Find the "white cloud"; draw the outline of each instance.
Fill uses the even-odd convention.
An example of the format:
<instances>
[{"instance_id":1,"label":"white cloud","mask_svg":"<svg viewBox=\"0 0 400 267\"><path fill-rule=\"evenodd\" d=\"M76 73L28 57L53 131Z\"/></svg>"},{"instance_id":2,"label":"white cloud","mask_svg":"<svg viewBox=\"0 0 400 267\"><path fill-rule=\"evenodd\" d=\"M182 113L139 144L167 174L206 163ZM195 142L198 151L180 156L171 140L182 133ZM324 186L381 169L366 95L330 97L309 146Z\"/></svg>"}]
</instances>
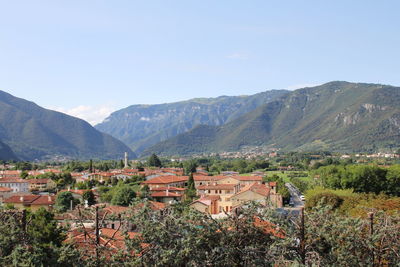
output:
<instances>
[{"instance_id":1,"label":"white cloud","mask_svg":"<svg viewBox=\"0 0 400 267\"><path fill-rule=\"evenodd\" d=\"M236 52L231 54L225 57L228 57L226 58L232 59L247 60L249 58L248 54L244 53Z\"/></svg>"},{"instance_id":2,"label":"white cloud","mask_svg":"<svg viewBox=\"0 0 400 267\"><path fill-rule=\"evenodd\" d=\"M104 104L106 105L99 105L93 106L85 105L81 105L68 109L69 108L55 107L50 108L50 109L58 111L84 120L93 125L97 124L101 122L107 117L115 110L115 106L108 104Z\"/></svg>"},{"instance_id":3,"label":"white cloud","mask_svg":"<svg viewBox=\"0 0 400 267\"><path fill-rule=\"evenodd\" d=\"M314 87L319 85L321 84L311 83L306 83L302 84L297 84L286 87L287 90L294 90L307 87Z\"/></svg>"}]
</instances>

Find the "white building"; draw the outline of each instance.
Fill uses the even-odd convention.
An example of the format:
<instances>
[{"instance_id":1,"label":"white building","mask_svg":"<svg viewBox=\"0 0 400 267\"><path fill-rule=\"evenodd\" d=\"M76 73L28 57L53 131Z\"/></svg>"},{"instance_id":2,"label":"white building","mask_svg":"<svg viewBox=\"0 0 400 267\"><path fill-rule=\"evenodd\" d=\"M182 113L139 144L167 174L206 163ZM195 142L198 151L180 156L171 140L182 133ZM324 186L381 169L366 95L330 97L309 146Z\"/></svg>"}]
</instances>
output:
<instances>
[{"instance_id":1,"label":"white building","mask_svg":"<svg viewBox=\"0 0 400 267\"><path fill-rule=\"evenodd\" d=\"M13 193L24 192L29 192L29 182L25 180L18 178L2 178L4 179L0 179L0 187L7 187L12 189L13 191Z\"/></svg>"}]
</instances>

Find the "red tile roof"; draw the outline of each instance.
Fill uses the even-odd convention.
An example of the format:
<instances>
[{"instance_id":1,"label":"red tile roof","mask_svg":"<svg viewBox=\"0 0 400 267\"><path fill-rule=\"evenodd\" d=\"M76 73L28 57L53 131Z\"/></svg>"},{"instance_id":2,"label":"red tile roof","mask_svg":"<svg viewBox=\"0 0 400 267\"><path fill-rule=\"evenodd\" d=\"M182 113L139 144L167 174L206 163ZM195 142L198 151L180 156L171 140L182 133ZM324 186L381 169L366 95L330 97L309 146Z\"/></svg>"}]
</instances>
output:
<instances>
[{"instance_id":1,"label":"red tile roof","mask_svg":"<svg viewBox=\"0 0 400 267\"><path fill-rule=\"evenodd\" d=\"M236 185L234 184L218 184L214 185L201 185L196 188L199 190L232 190L234 189Z\"/></svg>"},{"instance_id":2,"label":"red tile roof","mask_svg":"<svg viewBox=\"0 0 400 267\"><path fill-rule=\"evenodd\" d=\"M13 191L11 188L7 187L0 187L0 192L9 192Z\"/></svg>"},{"instance_id":3,"label":"red tile roof","mask_svg":"<svg viewBox=\"0 0 400 267\"><path fill-rule=\"evenodd\" d=\"M20 203L26 205L53 205L55 202L55 196L32 195L15 195L8 198L3 201L5 203Z\"/></svg>"},{"instance_id":4,"label":"red tile roof","mask_svg":"<svg viewBox=\"0 0 400 267\"><path fill-rule=\"evenodd\" d=\"M0 181L0 183L28 183L28 181L23 179L17 178L1 178Z\"/></svg>"},{"instance_id":5,"label":"red tile roof","mask_svg":"<svg viewBox=\"0 0 400 267\"><path fill-rule=\"evenodd\" d=\"M237 195L247 191L252 191L263 196L268 196L270 192L270 188L263 184L259 184L255 182L253 183L245 186L241 189L242 190L235 195Z\"/></svg>"},{"instance_id":6,"label":"red tile roof","mask_svg":"<svg viewBox=\"0 0 400 267\"><path fill-rule=\"evenodd\" d=\"M183 182L187 181L189 177L187 176L179 176L168 175L164 176L159 176L146 181L142 182L142 184L168 184L172 183Z\"/></svg>"}]
</instances>

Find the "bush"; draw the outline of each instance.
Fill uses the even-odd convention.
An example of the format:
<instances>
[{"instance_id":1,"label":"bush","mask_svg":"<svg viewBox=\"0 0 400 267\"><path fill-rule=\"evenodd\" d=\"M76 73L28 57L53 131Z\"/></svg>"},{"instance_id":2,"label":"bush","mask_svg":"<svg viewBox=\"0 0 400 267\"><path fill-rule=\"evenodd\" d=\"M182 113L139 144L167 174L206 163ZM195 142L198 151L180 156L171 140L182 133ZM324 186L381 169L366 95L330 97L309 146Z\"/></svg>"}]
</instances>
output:
<instances>
[{"instance_id":1,"label":"bush","mask_svg":"<svg viewBox=\"0 0 400 267\"><path fill-rule=\"evenodd\" d=\"M327 192L322 192L324 193L320 193L313 196L309 199L307 199L306 206L307 209L311 209L318 206L319 205L325 206L329 206L333 209L337 209L343 202L343 198L342 198L337 195L333 193Z\"/></svg>"}]
</instances>

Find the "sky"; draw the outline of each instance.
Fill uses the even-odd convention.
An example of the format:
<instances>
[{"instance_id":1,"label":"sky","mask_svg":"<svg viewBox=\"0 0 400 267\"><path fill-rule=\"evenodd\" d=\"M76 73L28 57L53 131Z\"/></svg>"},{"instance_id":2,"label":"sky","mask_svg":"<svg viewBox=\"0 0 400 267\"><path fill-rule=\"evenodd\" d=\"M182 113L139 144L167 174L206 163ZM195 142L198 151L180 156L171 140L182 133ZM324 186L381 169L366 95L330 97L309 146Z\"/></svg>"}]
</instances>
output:
<instances>
[{"instance_id":1,"label":"sky","mask_svg":"<svg viewBox=\"0 0 400 267\"><path fill-rule=\"evenodd\" d=\"M207 0L197 1L151 0L145 1L125 0L68 0L62 1L22 0L18 1L0 0L0 89L19 97L33 101L42 106L64 112L84 119L93 124L99 123L113 111L135 104L152 104L172 102L198 97L214 97L222 95L246 95L273 89L292 89L316 85L335 80L378 83L400 85L400 1L351 0L319 1L306 0L264 1Z\"/></svg>"}]
</instances>

